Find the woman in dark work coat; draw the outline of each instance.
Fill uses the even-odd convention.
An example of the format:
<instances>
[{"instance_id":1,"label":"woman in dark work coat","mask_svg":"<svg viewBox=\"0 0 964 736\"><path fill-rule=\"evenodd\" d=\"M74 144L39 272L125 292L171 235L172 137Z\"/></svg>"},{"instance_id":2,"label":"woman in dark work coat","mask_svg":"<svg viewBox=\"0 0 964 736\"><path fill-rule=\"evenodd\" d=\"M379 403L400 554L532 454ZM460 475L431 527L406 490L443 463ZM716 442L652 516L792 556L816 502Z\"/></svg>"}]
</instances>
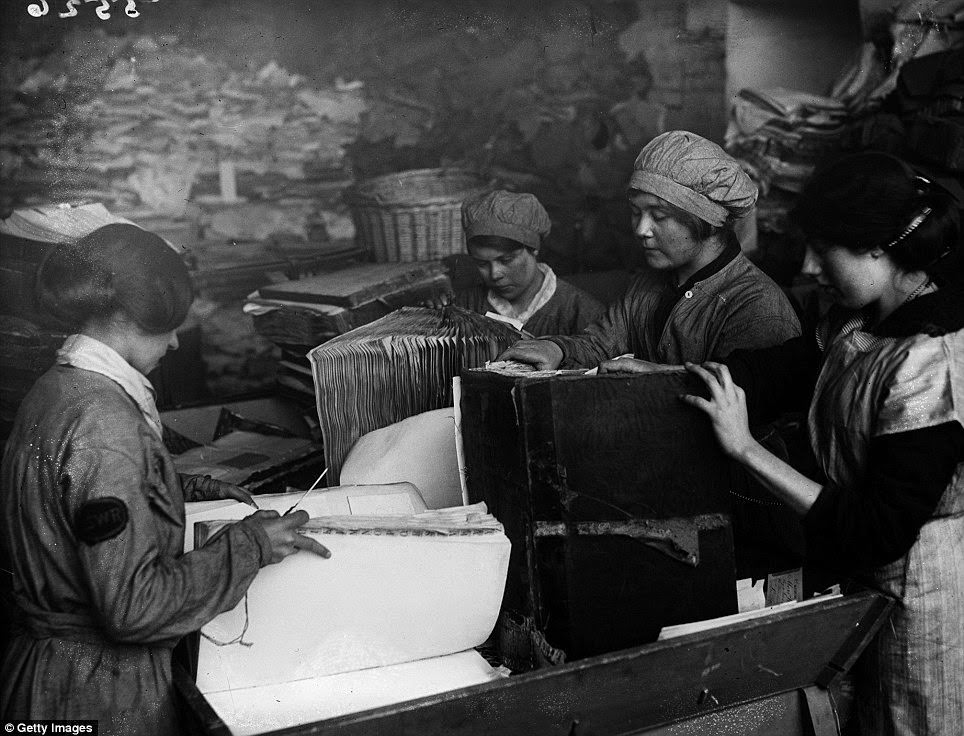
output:
<instances>
[{"instance_id":1,"label":"woman in dark work coat","mask_svg":"<svg viewBox=\"0 0 964 736\"><path fill-rule=\"evenodd\" d=\"M551 223L547 213L535 196L499 190L467 201L462 205L462 221L467 241L467 250L482 280L480 285L456 292L452 300L457 305L479 313L491 313L510 320L518 327L533 336L552 334L576 334L604 313L604 306L591 295L557 277L549 266L537 260L542 240L549 232Z\"/></svg>"},{"instance_id":2,"label":"woman in dark work coat","mask_svg":"<svg viewBox=\"0 0 964 736\"><path fill-rule=\"evenodd\" d=\"M13 605L14 633L0 662L0 720L96 719L101 734L178 734L171 682L171 650L178 640L237 604L260 569L302 549L328 556L320 544L296 533L308 515L256 512L195 551L183 555L185 501L245 496L239 489L207 479L182 480L162 442L160 420L147 376L168 349L177 348L176 330L185 318L193 298L189 274L180 256L160 238L130 224L109 224L75 244L59 246L40 268L39 289L42 304L76 330L58 352L56 365L41 377L22 403L4 454L0 484L0 547Z\"/></svg>"}]
</instances>

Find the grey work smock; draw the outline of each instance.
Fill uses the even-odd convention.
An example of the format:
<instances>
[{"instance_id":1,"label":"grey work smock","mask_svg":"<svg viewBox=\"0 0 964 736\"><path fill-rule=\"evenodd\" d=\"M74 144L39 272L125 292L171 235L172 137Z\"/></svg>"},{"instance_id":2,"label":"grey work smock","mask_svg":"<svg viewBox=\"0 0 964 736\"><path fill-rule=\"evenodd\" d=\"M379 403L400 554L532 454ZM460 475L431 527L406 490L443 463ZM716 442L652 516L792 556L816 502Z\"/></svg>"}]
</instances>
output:
<instances>
[{"instance_id":1,"label":"grey work smock","mask_svg":"<svg viewBox=\"0 0 964 736\"><path fill-rule=\"evenodd\" d=\"M219 613L236 606L261 566L270 560L270 541L258 524L241 521L201 549L183 555L184 496L172 459L132 399L110 377L71 366L57 365L40 378L23 403L7 445L0 488L0 543L12 574L15 632L0 669L0 719L96 719L100 734L173 734L178 732L171 685L171 650L180 637L196 630Z\"/></svg>"},{"instance_id":2,"label":"grey work smock","mask_svg":"<svg viewBox=\"0 0 964 736\"><path fill-rule=\"evenodd\" d=\"M777 345L801 334L799 321L788 299L779 286L740 253L718 270L691 285L673 307L660 333L651 326L665 289L669 288L664 273L652 272L640 276L631 284L623 299L611 305L604 316L577 335L545 337L556 344L563 350L562 368L593 367L610 358L630 353L641 359L664 364L700 363L709 360L720 360L736 349L753 349Z\"/></svg>"}]
</instances>

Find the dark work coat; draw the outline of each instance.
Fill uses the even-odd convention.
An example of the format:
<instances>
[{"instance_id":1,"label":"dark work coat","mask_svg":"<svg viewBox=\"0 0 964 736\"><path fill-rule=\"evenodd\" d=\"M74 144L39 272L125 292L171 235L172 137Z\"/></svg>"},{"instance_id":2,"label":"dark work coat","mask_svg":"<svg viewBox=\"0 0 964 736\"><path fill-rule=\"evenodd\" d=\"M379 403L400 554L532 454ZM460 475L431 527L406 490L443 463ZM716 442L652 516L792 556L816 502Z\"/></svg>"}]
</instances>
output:
<instances>
[{"instance_id":1,"label":"dark work coat","mask_svg":"<svg viewBox=\"0 0 964 736\"><path fill-rule=\"evenodd\" d=\"M561 278L557 278L556 290L546 304L534 313L524 325L523 329L534 336L576 334L603 315L605 311L603 304L586 292L568 283ZM482 285L457 292L454 300L457 305L478 313L495 312L495 308L488 302L486 288Z\"/></svg>"},{"instance_id":2,"label":"dark work coat","mask_svg":"<svg viewBox=\"0 0 964 736\"><path fill-rule=\"evenodd\" d=\"M15 633L0 667L0 719L98 719L100 734L173 734L178 732L171 688L171 649L180 637L196 630L219 613L235 606L270 553L270 541L258 524L242 521L197 551L183 555L185 497L171 458L133 401L116 382L100 374L60 364L43 375L25 399L7 445L0 485L0 543L12 575Z\"/></svg>"}]
</instances>

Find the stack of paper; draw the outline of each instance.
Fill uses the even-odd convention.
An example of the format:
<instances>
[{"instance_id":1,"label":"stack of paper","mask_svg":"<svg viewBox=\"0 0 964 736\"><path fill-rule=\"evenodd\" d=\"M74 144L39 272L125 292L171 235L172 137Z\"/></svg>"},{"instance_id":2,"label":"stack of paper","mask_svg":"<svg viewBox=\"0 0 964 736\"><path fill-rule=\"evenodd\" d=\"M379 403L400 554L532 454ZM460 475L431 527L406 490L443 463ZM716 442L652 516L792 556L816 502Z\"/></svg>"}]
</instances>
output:
<instances>
[{"instance_id":1,"label":"stack of paper","mask_svg":"<svg viewBox=\"0 0 964 736\"><path fill-rule=\"evenodd\" d=\"M355 441L364 434L414 415L452 405L452 379L464 369L481 366L494 359L520 336L509 326L453 306L440 310L421 308L403 308L383 318L333 339L310 352L319 420L323 438L330 482L337 483L343 461Z\"/></svg>"},{"instance_id":2,"label":"stack of paper","mask_svg":"<svg viewBox=\"0 0 964 736\"><path fill-rule=\"evenodd\" d=\"M255 499L259 510L271 510L284 514L294 506L299 510L304 510L312 517L326 516L339 517L356 515L367 516L410 516L427 510L425 502L418 488L407 481L387 484L347 485L312 490L306 493L300 490L275 494L258 494ZM230 499L190 502L185 504L185 553L195 547L195 524L202 522L240 520L255 512L252 506Z\"/></svg>"},{"instance_id":3,"label":"stack of paper","mask_svg":"<svg viewBox=\"0 0 964 736\"><path fill-rule=\"evenodd\" d=\"M197 685L235 734L261 732L485 682L498 675L473 648L483 643L494 627L501 604L511 546L499 523L480 505L397 516L318 516L299 531L331 550L328 559L303 551L261 570L238 607L219 616L201 630ZM207 534L216 534L227 522L212 521L198 524Z\"/></svg>"},{"instance_id":4,"label":"stack of paper","mask_svg":"<svg viewBox=\"0 0 964 736\"><path fill-rule=\"evenodd\" d=\"M253 317L256 330L264 337L279 345L306 345L313 347L333 337L373 321L400 307L417 305L450 289L450 282L440 261L409 263L364 264L338 270L319 276L288 281L263 287L249 296L243 311Z\"/></svg>"},{"instance_id":5,"label":"stack of paper","mask_svg":"<svg viewBox=\"0 0 964 736\"><path fill-rule=\"evenodd\" d=\"M838 100L795 90L773 88L769 89L743 89L735 97L726 136L726 147L729 152L746 163L753 171L756 180L768 189L770 184L792 192L798 192L821 159L841 145L849 118L846 106Z\"/></svg>"},{"instance_id":6,"label":"stack of paper","mask_svg":"<svg viewBox=\"0 0 964 736\"><path fill-rule=\"evenodd\" d=\"M361 90L315 89L307 79L270 62L259 68L244 64L228 65L168 36L158 37L108 34L101 28L71 35L44 57L13 59L0 82L0 126L5 132L0 148L8 175L0 185L0 193L18 203L37 203L53 198L93 198L115 206L145 206L156 212L180 214L188 198L225 197L221 163L232 162L234 195L283 209L287 203L309 204L314 211L320 202L333 199L329 182L350 183L345 147L356 138L367 105ZM49 112L53 100L61 100L55 116Z\"/></svg>"}]
</instances>

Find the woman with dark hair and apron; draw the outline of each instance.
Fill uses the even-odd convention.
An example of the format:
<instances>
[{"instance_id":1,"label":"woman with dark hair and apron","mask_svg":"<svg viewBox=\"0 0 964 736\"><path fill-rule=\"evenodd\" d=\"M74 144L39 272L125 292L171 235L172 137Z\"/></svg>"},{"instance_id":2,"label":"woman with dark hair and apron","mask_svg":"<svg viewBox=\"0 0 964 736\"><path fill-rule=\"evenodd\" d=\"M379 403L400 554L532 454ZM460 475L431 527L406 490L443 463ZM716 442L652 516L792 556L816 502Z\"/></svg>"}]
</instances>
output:
<instances>
[{"instance_id":1,"label":"woman with dark hair and apron","mask_svg":"<svg viewBox=\"0 0 964 736\"><path fill-rule=\"evenodd\" d=\"M41 377L23 401L5 450L0 487L0 546L12 601L13 632L0 664L0 718L7 720L96 719L101 734L177 734L178 728L171 684L171 650L178 640L238 603L260 568L301 550L329 556L321 544L296 533L309 517L303 511L283 516L259 510L200 548L184 555L185 501L229 497L251 500L242 490L207 479L183 484L161 439L162 428L147 375L168 350L177 348L176 330L184 320L194 297L188 271L180 256L159 237L130 224L110 224L95 231L75 245L61 245L41 264L37 295L47 310L76 329L58 352L56 365Z\"/></svg>"},{"instance_id":2,"label":"woman with dark hair and apron","mask_svg":"<svg viewBox=\"0 0 964 736\"><path fill-rule=\"evenodd\" d=\"M826 287L835 304L814 334L768 350L735 352L722 364L686 365L709 386L711 398L682 397L709 416L722 448L803 518L808 557L897 599L897 609L865 654L857 670L858 715L862 735L964 734L964 287L961 266L960 206L946 190L916 173L898 159L880 152L849 155L817 173L802 194L793 216L810 239L804 270ZM767 452L747 431L747 415L769 414L809 399L809 438L823 477L813 481ZM647 366L617 360L603 366L608 371L647 370Z\"/></svg>"}]
</instances>

